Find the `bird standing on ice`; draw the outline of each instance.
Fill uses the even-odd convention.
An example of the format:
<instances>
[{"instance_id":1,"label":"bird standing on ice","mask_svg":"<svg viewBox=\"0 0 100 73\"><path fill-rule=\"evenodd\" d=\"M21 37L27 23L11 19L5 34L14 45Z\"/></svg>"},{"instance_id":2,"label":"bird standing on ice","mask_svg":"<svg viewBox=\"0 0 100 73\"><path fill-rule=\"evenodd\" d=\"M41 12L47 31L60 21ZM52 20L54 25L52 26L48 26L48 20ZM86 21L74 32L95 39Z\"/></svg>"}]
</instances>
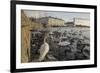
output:
<instances>
[{"instance_id":1,"label":"bird standing on ice","mask_svg":"<svg viewBox=\"0 0 100 73\"><path fill-rule=\"evenodd\" d=\"M43 61L45 58L45 57L49 51L49 44L46 42L47 36L45 36L44 41L44 42L41 46L39 50L39 55L40 53L39 60L39 61Z\"/></svg>"}]
</instances>

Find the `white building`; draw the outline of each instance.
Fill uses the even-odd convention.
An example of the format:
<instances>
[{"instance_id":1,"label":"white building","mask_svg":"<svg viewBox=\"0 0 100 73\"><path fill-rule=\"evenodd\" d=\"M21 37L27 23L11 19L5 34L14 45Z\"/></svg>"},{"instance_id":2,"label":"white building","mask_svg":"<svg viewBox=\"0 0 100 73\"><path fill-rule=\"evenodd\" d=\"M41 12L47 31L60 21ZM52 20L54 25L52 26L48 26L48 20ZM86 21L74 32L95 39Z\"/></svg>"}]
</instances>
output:
<instances>
[{"instance_id":1,"label":"white building","mask_svg":"<svg viewBox=\"0 0 100 73\"><path fill-rule=\"evenodd\" d=\"M84 26L90 26L90 20L88 19L79 18L75 18L73 19L74 25L75 26L79 26L77 25Z\"/></svg>"},{"instance_id":2,"label":"white building","mask_svg":"<svg viewBox=\"0 0 100 73\"><path fill-rule=\"evenodd\" d=\"M73 27L71 26L88 26L89 28L90 24L90 20L89 19L77 18L73 18L73 21L69 22L66 22L65 25L69 27L69 26Z\"/></svg>"},{"instance_id":3,"label":"white building","mask_svg":"<svg viewBox=\"0 0 100 73\"><path fill-rule=\"evenodd\" d=\"M50 17L43 17L38 19L38 23L39 22L47 26L65 26L65 21L61 19L49 16Z\"/></svg>"}]
</instances>

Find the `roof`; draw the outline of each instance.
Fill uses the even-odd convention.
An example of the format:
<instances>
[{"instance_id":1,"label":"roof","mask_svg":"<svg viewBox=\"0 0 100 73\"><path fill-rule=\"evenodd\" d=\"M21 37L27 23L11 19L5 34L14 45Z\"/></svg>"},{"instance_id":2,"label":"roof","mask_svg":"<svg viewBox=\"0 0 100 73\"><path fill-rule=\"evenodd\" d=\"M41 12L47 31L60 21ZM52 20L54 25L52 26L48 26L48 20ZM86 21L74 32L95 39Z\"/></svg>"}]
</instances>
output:
<instances>
[{"instance_id":1,"label":"roof","mask_svg":"<svg viewBox=\"0 0 100 73\"><path fill-rule=\"evenodd\" d=\"M65 20L55 17L47 16L49 17L42 17L38 19L47 18L51 18L60 20L64 21Z\"/></svg>"},{"instance_id":2,"label":"roof","mask_svg":"<svg viewBox=\"0 0 100 73\"><path fill-rule=\"evenodd\" d=\"M83 18L75 18L73 19L77 19L80 20L78 19L83 20L89 20L91 19Z\"/></svg>"}]
</instances>

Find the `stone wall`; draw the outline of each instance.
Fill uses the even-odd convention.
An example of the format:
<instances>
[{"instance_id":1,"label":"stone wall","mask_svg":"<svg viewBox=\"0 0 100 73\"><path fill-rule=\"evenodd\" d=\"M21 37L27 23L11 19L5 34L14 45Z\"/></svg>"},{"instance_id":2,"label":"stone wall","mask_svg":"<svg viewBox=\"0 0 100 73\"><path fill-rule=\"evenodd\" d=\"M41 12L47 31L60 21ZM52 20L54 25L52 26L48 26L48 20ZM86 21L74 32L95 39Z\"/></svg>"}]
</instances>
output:
<instances>
[{"instance_id":1,"label":"stone wall","mask_svg":"<svg viewBox=\"0 0 100 73\"><path fill-rule=\"evenodd\" d=\"M26 63L29 62L30 58L30 47L31 49L30 45L31 35L31 30L43 28L44 27L40 24L34 22L30 22L32 21L25 15L23 9L21 12L21 61L22 63Z\"/></svg>"}]
</instances>

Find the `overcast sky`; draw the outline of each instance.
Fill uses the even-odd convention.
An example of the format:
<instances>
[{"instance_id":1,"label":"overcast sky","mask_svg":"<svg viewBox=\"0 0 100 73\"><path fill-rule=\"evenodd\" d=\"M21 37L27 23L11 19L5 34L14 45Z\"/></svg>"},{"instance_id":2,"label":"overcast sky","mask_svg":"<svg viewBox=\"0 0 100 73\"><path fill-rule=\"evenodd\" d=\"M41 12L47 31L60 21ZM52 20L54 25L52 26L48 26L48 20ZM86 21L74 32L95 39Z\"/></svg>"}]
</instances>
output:
<instances>
[{"instance_id":1,"label":"overcast sky","mask_svg":"<svg viewBox=\"0 0 100 73\"><path fill-rule=\"evenodd\" d=\"M85 11L85 13L81 12L64 12L56 11L58 12L52 11L42 11L28 10L24 10L25 14L29 17L37 17L35 18L43 17L50 16L62 19L67 22L68 21L72 21L74 17L75 18L81 18L88 19L89 21L90 17L90 13L86 13Z\"/></svg>"}]
</instances>

